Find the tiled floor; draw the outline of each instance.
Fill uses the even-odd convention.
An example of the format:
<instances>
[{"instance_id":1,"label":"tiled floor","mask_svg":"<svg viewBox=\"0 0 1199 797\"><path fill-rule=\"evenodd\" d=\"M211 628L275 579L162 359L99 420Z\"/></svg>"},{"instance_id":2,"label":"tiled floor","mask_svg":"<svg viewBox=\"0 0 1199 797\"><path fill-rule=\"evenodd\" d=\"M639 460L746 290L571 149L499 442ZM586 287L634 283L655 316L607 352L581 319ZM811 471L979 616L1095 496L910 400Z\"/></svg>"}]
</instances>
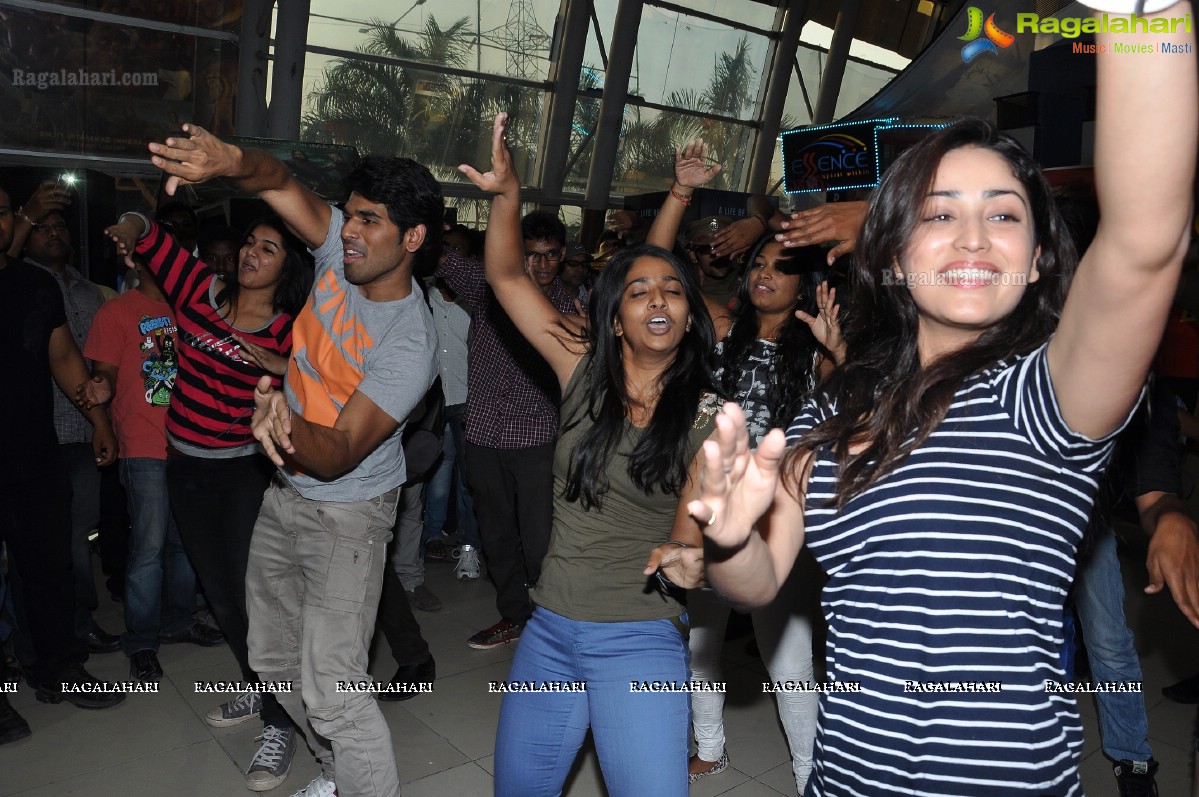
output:
<instances>
[{"instance_id":1,"label":"tiled floor","mask_svg":"<svg viewBox=\"0 0 1199 797\"><path fill-rule=\"evenodd\" d=\"M89 713L64 704L40 705L24 683L12 702L33 727L33 737L0 748L0 795L126 797L247 795L241 773L255 750L256 721L227 729L210 729L202 715L220 699L193 691L196 680L236 679L236 669L227 647L164 646L160 656L166 673L159 695L132 695L116 709ZM476 797L492 793L492 750L500 696L488 693L487 682L504 678L513 650L475 651L464 645L468 635L496 621L492 588L485 582L455 582L449 565L430 564L428 584L446 604L440 613L418 615L436 657L438 676L434 693L382 706L391 728L406 797ZM1168 596L1144 597L1143 558L1124 558L1130 615L1143 658L1146 700L1155 755L1161 763L1159 782L1162 797L1190 795L1192 708L1163 700L1160 688L1199 670L1199 634L1186 623ZM732 766L723 774L700 782L692 788L693 795L739 797L795 795L788 756L772 701L761 693L762 665L744 653L744 638L726 646L726 677L730 685L725 718ZM1093 702L1082 700L1087 739L1082 769L1087 795L1116 795L1110 768L1100 752ZM593 752L586 752L575 767L564 794L573 797L605 794ZM284 797L305 786L319 771L310 754L300 750L287 782L270 794ZM120 653L93 656L88 666L98 677L111 680L127 679L127 660ZM98 618L110 631L121 628L120 605L106 601ZM372 674L383 681L394 671L385 644L380 644Z\"/></svg>"}]
</instances>

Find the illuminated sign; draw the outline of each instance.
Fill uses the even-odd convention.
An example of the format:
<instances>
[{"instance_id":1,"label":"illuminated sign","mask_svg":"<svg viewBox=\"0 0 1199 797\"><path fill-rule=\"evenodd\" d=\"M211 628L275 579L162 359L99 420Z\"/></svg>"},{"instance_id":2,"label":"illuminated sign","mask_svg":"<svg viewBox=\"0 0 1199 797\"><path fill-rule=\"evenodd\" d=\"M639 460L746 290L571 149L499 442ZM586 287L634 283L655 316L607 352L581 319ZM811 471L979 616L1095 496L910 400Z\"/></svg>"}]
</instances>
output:
<instances>
[{"instance_id":1,"label":"illuminated sign","mask_svg":"<svg viewBox=\"0 0 1199 797\"><path fill-rule=\"evenodd\" d=\"M781 141L784 170L784 190L788 193L837 190L872 187L877 184L879 176L874 148L874 132L876 127L890 125L895 119L866 121L800 128L782 134Z\"/></svg>"}]
</instances>

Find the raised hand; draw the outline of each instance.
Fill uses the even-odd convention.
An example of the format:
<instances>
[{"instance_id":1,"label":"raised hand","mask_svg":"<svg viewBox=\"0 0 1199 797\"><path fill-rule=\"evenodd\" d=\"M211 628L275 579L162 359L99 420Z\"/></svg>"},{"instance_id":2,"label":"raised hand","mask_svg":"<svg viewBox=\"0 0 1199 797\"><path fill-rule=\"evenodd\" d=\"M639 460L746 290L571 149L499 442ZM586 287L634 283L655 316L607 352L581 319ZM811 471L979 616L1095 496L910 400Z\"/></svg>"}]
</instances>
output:
<instances>
[{"instance_id":1,"label":"raised hand","mask_svg":"<svg viewBox=\"0 0 1199 797\"><path fill-rule=\"evenodd\" d=\"M850 202L830 203L792 214L790 219L782 223L784 232L775 236L777 240L783 242L785 246L802 246L826 243L832 241L838 243L828 252L828 261L830 265L840 256L855 250L857 241L869 204L863 200Z\"/></svg>"},{"instance_id":2,"label":"raised hand","mask_svg":"<svg viewBox=\"0 0 1199 797\"><path fill-rule=\"evenodd\" d=\"M675 150L676 159L675 164L675 181L681 187L695 189L707 184L722 168L720 164L707 165L708 146L701 139L697 139L680 148Z\"/></svg>"},{"instance_id":3,"label":"raised hand","mask_svg":"<svg viewBox=\"0 0 1199 797\"><path fill-rule=\"evenodd\" d=\"M757 216L752 216L745 218L739 219L715 234L712 240L712 256L734 258L749 250L752 245L764 234L769 231L767 225Z\"/></svg>"},{"instance_id":4,"label":"raised hand","mask_svg":"<svg viewBox=\"0 0 1199 797\"><path fill-rule=\"evenodd\" d=\"M839 306L836 302L836 288L830 289L827 281L823 281L817 289L816 299L818 311L818 315L814 317L801 310L795 310L795 316L809 325L818 342L833 355L835 362L839 364L844 358L844 342L839 317Z\"/></svg>"},{"instance_id":5,"label":"raised hand","mask_svg":"<svg viewBox=\"0 0 1199 797\"><path fill-rule=\"evenodd\" d=\"M225 143L207 131L194 124L185 124L182 131L189 134L185 137L169 137L163 143L152 142L148 146L153 155L151 162L170 176L165 186L167 195L174 196L180 186L202 182L219 177L232 177L236 172L240 161L241 151L238 147Z\"/></svg>"},{"instance_id":6,"label":"raised hand","mask_svg":"<svg viewBox=\"0 0 1199 797\"><path fill-rule=\"evenodd\" d=\"M458 167L476 186L489 193L502 194L519 193L520 184L513 168L511 155L506 144L506 126L509 114L502 112L496 115L493 125L493 135L490 171L482 173L469 164L463 164Z\"/></svg>"},{"instance_id":7,"label":"raised hand","mask_svg":"<svg viewBox=\"0 0 1199 797\"><path fill-rule=\"evenodd\" d=\"M704 443L704 466L701 472L700 498L687 504L688 513L703 527L704 536L723 549L737 549L745 544L755 523L771 506L779 479L779 466L785 447L785 438L782 430L774 429L761 442L756 450L750 451L744 413L739 405L729 402L715 419L716 433Z\"/></svg>"},{"instance_id":8,"label":"raised hand","mask_svg":"<svg viewBox=\"0 0 1199 797\"><path fill-rule=\"evenodd\" d=\"M135 251L138 240L146 233L145 223L140 217L134 214L125 214L117 224L110 226L104 230L104 234L109 237L115 242L119 254L123 257L128 257Z\"/></svg>"},{"instance_id":9,"label":"raised hand","mask_svg":"<svg viewBox=\"0 0 1199 797\"><path fill-rule=\"evenodd\" d=\"M40 222L49 213L53 211L61 211L71 204L71 191L55 180L48 179L42 181L33 194L20 209L21 213L34 223Z\"/></svg>"},{"instance_id":10,"label":"raised hand","mask_svg":"<svg viewBox=\"0 0 1199 797\"><path fill-rule=\"evenodd\" d=\"M293 454L295 449L290 440L292 429L292 413L284 395L271 387L271 376L263 376L259 381L254 392L255 408L251 423L253 436L259 441L268 457L276 466L283 466L284 462L280 450Z\"/></svg>"}]
</instances>

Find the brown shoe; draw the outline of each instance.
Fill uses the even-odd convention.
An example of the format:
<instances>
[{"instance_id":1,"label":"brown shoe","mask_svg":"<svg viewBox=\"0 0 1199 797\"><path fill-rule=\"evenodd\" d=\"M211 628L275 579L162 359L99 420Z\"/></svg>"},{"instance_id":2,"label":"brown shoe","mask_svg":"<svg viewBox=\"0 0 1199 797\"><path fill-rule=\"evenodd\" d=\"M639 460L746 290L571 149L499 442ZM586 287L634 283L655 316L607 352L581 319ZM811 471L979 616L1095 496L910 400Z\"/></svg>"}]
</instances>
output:
<instances>
[{"instance_id":1,"label":"brown shoe","mask_svg":"<svg viewBox=\"0 0 1199 797\"><path fill-rule=\"evenodd\" d=\"M488 649L519 640L525 623L512 623L506 620L502 620L492 626L477 633L468 639L467 645L475 649Z\"/></svg>"}]
</instances>

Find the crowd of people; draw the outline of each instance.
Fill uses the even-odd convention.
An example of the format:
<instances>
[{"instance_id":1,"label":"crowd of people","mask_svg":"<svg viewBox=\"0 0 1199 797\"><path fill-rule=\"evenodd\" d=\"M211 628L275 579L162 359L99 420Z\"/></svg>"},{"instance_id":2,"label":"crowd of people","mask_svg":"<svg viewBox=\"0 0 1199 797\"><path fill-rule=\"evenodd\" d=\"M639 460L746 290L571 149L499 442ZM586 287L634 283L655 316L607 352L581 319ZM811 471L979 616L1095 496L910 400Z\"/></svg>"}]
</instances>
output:
<instances>
[{"instance_id":1,"label":"crowd of people","mask_svg":"<svg viewBox=\"0 0 1199 797\"><path fill-rule=\"evenodd\" d=\"M183 185L224 177L270 209L242 231L204 224L181 202L122 215L104 230L128 268L120 295L89 282L72 262L68 188L47 180L20 204L0 186L0 361L20 389L2 392L19 453L0 463L0 537L8 556L0 631L12 630L0 680L23 677L41 700L100 710L121 702L83 667L89 653L124 652L133 683L161 679L160 644L230 645L245 691L205 715L216 728L258 719L264 726L245 781L256 792L279 787L304 741L322 770L298 797L400 794L391 733L376 700L405 700L432 686L436 665L413 611L437 612L441 602L425 584L425 562L454 559L457 578L494 583L498 621L463 641L474 650L516 645L506 691L495 736L495 794L516 797L559 794L589 731L612 796L675 795L729 767L720 684L725 628L734 609L749 616L775 695L798 794L1077 795L1083 737L1072 681L1075 614L1095 679L1139 683L1110 518L1111 493L1127 492L1149 534L1150 591L1169 589L1182 612L1199 627L1199 532L1182 499L1177 436L1187 432L1199 385L1150 375L1190 241L1199 102L1192 34L1175 32L1190 54L1173 60L1098 58L1094 202L1055 196L1035 160L991 124L970 118L931 132L899 157L870 198L787 215L754 201L743 219L685 219L694 195L719 171L701 140L679 146L673 184L652 224L619 214L594 258L550 209L521 213L521 189L506 142L507 114L495 117L489 169L460 168L493 201L485 233L445 222L441 186L427 168L407 158L368 156L346 177L347 203L329 205L270 154L230 144L195 126L149 147L172 195ZM1122 795L1157 794L1143 698L1099 695L1102 740ZM110 591L124 602L124 633L100 628L89 536L95 528L122 542L105 562ZM348 691L337 684L366 682L375 630L383 631L398 669L389 683ZM0 693L0 745L24 739L33 729ZM1158 145L1129 167L1125 145L1152 130Z\"/></svg>"}]
</instances>

